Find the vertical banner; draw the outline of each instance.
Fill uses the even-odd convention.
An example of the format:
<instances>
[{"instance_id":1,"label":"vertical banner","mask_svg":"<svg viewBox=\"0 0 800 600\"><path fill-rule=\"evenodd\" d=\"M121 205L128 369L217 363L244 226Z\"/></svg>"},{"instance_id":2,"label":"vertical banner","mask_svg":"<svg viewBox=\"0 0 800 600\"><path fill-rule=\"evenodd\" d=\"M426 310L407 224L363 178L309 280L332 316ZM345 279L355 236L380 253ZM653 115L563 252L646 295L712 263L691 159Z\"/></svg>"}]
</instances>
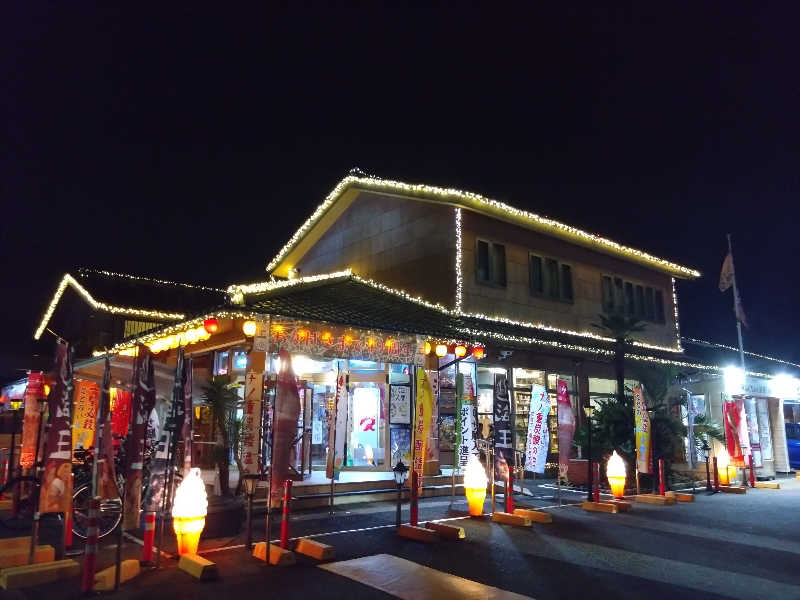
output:
<instances>
[{"instance_id":1,"label":"vertical banner","mask_svg":"<svg viewBox=\"0 0 800 600\"><path fill-rule=\"evenodd\" d=\"M339 370L338 374L335 394L330 411L329 430L329 450L326 459L326 478L331 479L337 479L344 460L346 436L347 412L347 390L346 375Z\"/></svg>"},{"instance_id":2,"label":"vertical banner","mask_svg":"<svg viewBox=\"0 0 800 600\"><path fill-rule=\"evenodd\" d=\"M44 398L44 378L42 373L31 372L28 376L28 380L24 396L24 413L20 460L20 466L24 469L33 468L38 450L36 446L41 416L38 407L39 399Z\"/></svg>"},{"instance_id":3,"label":"vertical banner","mask_svg":"<svg viewBox=\"0 0 800 600\"><path fill-rule=\"evenodd\" d=\"M762 460L774 460L772 441L771 427L769 417L768 406L768 402L766 398L758 398L756 401L756 409L758 421L758 427Z\"/></svg>"},{"instance_id":4,"label":"vertical banner","mask_svg":"<svg viewBox=\"0 0 800 600\"><path fill-rule=\"evenodd\" d=\"M67 342L59 341L57 345L55 367L55 380L48 400L50 424L46 445L45 469L42 482L39 513L67 513L71 512L72 488L72 455L71 410L73 384L72 353Z\"/></svg>"},{"instance_id":5,"label":"vertical banner","mask_svg":"<svg viewBox=\"0 0 800 600\"><path fill-rule=\"evenodd\" d=\"M98 462L98 479L96 493L104 500L112 500L118 498L119 494L116 483L113 442L112 420L111 416L110 401L111 392L110 387L111 376L109 360L106 356L98 410L97 428L98 432L98 450L95 455Z\"/></svg>"},{"instance_id":6,"label":"vertical banner","mask_svg":"<svg viewBox=\"0 0 800 600\"><path fill-rule=\"evenodd\" d=\"M748 457L751 455L750 441L743 398L738 397L734 400L737 416L737 435L742 452L742 460L741 464L736 466L746 467L749 463Z\"/></svg>"},{"instance_id":7,"label":"vertical banner","mask_svg":"<svg viewBox=\"0 0 800 600\"><path fill-rule=\"evenodd\" d=\"M427 372L421 368L416 368L416 401L414 425L413 452L413 470L417 472L418 488L422 489L422 485L425 459L427 452L426 448L430 433L430 425L433 406L433 392Z\"/></svg>"},{"instance_id":8,"label":"vertical banner","mask_svg":"<svg viewBox=\"0 0 800 600\"><path fill-rule=\"evenodd\" d=\"M532 387L528 423L526 446L525 469L532 472L540 474L544 473L549 446L548 416L550 409L550 401L545 387L535 383Z\"/></svg>"},{"instance_id":9,"label":"vertical banner","mask_svg":"<svg viewBox=\"0 0 800 600\"><path fill-rule=\"evenodd\" d=\"M651 445L650 441L651 433L650 420L646 404L642 387L638 384L634 389L635 440L637 452L637 468L639 473L651 473Z\"/></svg>"},{"instance_id":10,"label":"vertical banner","mask_svg":"<svg viewBox=\"0 0 800 600\"><path fill-rule=\"evenodd\" d=\"M139 344L137 355L134 361L134 389L131 404L131 417L130 430L126 440L126 474L124 498L124 513L123 530L133 529L139 526L143 487L142 476L144 441L150 413L155 405L156 395L154 379L154 370L152 354L148 347Z\"/></svg>"},{"instance_id":11,"label":"vertical banner","mask_svg":"<svg viewBox=\"0 0 800 600\"><path fill-rule=\"evenodd\" d=\"M744 466L744 457L739 438L739 416L735 402L731 400L729 396L723 392L722 397L724 412L724 418L727 450L730 457L730 464L739 467Z\"/></svg>"},{"instance_id":12,"label":"vertical banner","mask_svg":"<svg viewBox=\"0 0 800 600\"><path fill-rule=\"evenodd\" d=\"M294 450L293 443L296 437L300 412L300 401L296 378L292 368L291 357L286 350L280 349L280 370L278 374L276 400L274 410L271 499L273 503L282 499L284 482L288 478L290 464Z\"/></svg>"},{"instance_id":13,"label":"vertical banner","mask_svg":"<svg viewBox=\"0 0 800 600\"><path fill-rule=\"evenodd\" d=\"M184 362L184 370L185 368L183 393L184 397L184 418L182 430L183 448L184 476L187 476L192 466L192 452L193 430L194 411L193 406L193 362L191 356Z\"/></svg>"},{"instance_id":14,"label":"vertical banner","mask_svg":"<svg viewBox=\"0 0 800 600\"><path fill-rule=\"evenodd\" d=\"M474 394L471 376L459 374L457 380L458 392L457 399L459 404L457 413L458 419L457 429L458 467L462 468L466 467L469 457L478 453L475 437L476 424L475 415Z\"/></svg>"},{"instance_id":15,"label":"vertical banner","mask_svg":"<svg viewBox=\"0 0 800 600\"><path fill-rule=\"evenodd\" d=\"M507 383L507 375L503 373L494 373L494 395L493 412L494 416L495 480L507 481L510 465L513 466L513 453L510 402L510 398Z\"/></svg>"},{"instance_id":16,"label":"vertical banner","mask_svg":"<svg viewBox=\"0 0 800 600\"><path fill-rule=\"evenodd\" d=\"M431 409L428 414L430 415L429 434L426 447L425 462L435 462L438 470L439 456L439 445L438 408L439 386L439 374L437 370L429 370L427 374L432 392L432 400Z\"/></svg>"},{"instance_id":17,"label":"vertical banner","mask_svg":"<svg viewBox=\"0 0 800 600\"><path fill-rule=\"evenodd\" d=\"M245 473L253 475L260 473L259 456L259 449L261 444L260 431L262 412L263 372L248 371L246 375L243 415L241 448L242 462Z\"/></svg>"},{"instance_id":18,"label":"vertical banner","mask_svg":"<svg viewBox=\"0 0 800 600\"><path fill-rule=\"evenodd\" d=\"M164 494L168 483L167 476L174 462L177 436L182 430L185 405L184 390L184 350L181 345L178 349L172 398L168 411L163 420L164 425L156 428L157 444L150 468L150 476L144 506L144 512L160 512L164 504Z\"/></svg>"},{"instance_id":19,"label":"vertical banner","mask_svg":"<svg viewBox=\"0 0 800 600\"><path fill-rule=\"evenodd\" d=\"M751 451L753 458L753 465L758 468L763 467L763 463L756 404L755 398L751 397L744 398L744 406L746 417L746 421Z\"/></svg>"},{"instance_id":20,"label":"vertical banner","mask_svg":"<svg viewBox=\"0 0 800 600\"><path fill-rule=\"evenodd\" d=\"M559 472L561 477L566 478L568 471L572 444L575 428L575 417L572 408L568 391L567 382L562 379L557 379L557 412L558 434L559 464Z\"/></svg>"},{"instance_id":21,"label":"vertical banner","mask_svg":"<svg viewBox=\"0 0 800 600\"><path fill-rule=\"evenodd\" d=\"M95 431L100 391L97 385L93 382L82 380L77 380L74 385L73 432L73 448L81 448L88 449L94 446Z\"/></svg>"},{"instance_id":22,"label":"vertical banner","mask_svg":"<svg viewBox=\"0 0 800 600\"><path fill-rule=\"evenodd\" d=\"M112 428L115 444L117 444L117 438L122 439L127 436L131 417L131 392L117 388L112 388Z\"/></svg>"}]
</instances>

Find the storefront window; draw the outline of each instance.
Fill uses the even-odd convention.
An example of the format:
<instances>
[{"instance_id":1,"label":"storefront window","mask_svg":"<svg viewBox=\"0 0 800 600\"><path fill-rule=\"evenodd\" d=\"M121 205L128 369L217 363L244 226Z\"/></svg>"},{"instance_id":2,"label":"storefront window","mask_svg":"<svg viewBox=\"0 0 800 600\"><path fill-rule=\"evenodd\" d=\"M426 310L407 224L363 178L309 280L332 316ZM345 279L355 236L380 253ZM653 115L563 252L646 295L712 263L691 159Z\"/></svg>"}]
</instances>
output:
<instances>
[{"instance_id":1,"label":"storefront window","mask_svg":"<svg viewBox=\"0 0 800 600\"><path fill-rule=\"evenodd\" d=\"M348 398L348 426L347 451L348 465L358 467L382 467L385 463L385 412L384 385L377 382L367 381L351 382Z\"/></svg>"},{"instance_id":2,"label":"storefront window","mask_svg":"<svg viewBox=\"0 0 800 600\"><path fill-rule=\"evenodd\" d=\"M243 350L235 350L233 353L233 371L242 371L246 370L247 364L247 352Z\"/></svg>"},{"instance_id":3,"label":"storefront window","mask_svg":"<svg viewBox=\"0 0 800 600\"><path fill-rule=\"evenodd\" d=\"M214 364L214 375L227 375L229 372L229 361L230 355L229 351L219 351L215 353Z\"/></svg>"},{"instance_id":4,"label":"storefront window","mask_svg":"<svg viewBox=\"0 0 800 600\"><path fill-rule=\"evenodd\" d=\"M389 364L389 383L393 385L400 384L408 385L410 382L410 370L409 365L401 364Z\"/></svg>"}]
</instances>

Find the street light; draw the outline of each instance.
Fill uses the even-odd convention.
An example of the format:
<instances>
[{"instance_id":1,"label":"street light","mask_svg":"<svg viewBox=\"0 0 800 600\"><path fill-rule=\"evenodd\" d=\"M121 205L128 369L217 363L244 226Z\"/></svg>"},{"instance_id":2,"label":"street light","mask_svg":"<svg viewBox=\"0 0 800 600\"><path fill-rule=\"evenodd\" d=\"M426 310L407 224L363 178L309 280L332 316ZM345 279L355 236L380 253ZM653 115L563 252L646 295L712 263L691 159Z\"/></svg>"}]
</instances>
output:
<instances>
[{"instance_id":1,"label":"street light","mask_svg":"<svg viewBox=\"0 0 800 600\"><path fill-rule=\"evenodd\" d=\"M407 479L408 473L408 467L400 459L393 469L394 476L397 487L397 492L396 525L399 528L401 524L402 488Z\"/></svg>"},{"instance_id":2,"label":"street light","mask_svg":"<svg viewBox=\"0 0 800 600\"><path fill-rule=\"evenodd\" d=\"M594 409L589 403L588 405L584 407L584 411L587 418L587 476L588 486L587 501L592 502L593 500L593 475L591 451L591 435L592 417Z\"/></svg>"}]
</instances>

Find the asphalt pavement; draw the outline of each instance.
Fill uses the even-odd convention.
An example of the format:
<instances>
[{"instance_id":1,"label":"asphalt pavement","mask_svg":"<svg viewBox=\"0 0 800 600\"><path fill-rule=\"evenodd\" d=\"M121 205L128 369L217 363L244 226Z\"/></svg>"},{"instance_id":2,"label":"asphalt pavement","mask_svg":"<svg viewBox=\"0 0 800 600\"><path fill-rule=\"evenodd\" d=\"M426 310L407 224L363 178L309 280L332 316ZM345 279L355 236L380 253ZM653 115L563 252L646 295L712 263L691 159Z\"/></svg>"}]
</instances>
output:
<instances>
[{"instance_id":1,"label":"asphalt pavement","mask_svg":"<svg viewBox=\"0 0 800 600\"><path fill-rule=\"evenodd\" d=\"M745 495L697 493L694 503L657 506L636 503L629 513L612 514L588 513L579 508L583 494L563 490L561 503L547 485L535 489L540 498L517 496L517 506L539 507L553 514L553 523L521 528L492 523L489 517L467 518L464 497L423 499L420 504L420 521L446 519L466 529L466 540L424 544L396 536L394 503L355 504L337 507L332 518L326 510L306 511L291 516L291 537L309 536L336 547L336 561L386 553L471 580L538 599L575 598L759 598L800 599L800 573L795 566L800 556L799 523L800 481L781 479L781 490L749 489ZM293 567L271 567L251 557L245 547L243 534L233 538L202 540L200 553L220 566L221 579L202 584L177 568L175 559L164 556L160 570L148 570L121 587L114 598L214 598L251 597L254 593L283 598L390 598L387 593L318 568L316 561L300 557ZM1 599L78 598L78 580L70 580L2 594ZM101 567L112 563L115 546L112 540L105 540L100 555ZM140 546L128 538L122 554L131 558L139 556ZM263 515L255 519L254 540L264 540ZM174 536L167 531L165 551L174 553ZM276 520L273 536L278 536L280 519ZM492 510L487 499L485 512ZM402 518L408 519L407 505Z\"/></svg>"}]
</instances>

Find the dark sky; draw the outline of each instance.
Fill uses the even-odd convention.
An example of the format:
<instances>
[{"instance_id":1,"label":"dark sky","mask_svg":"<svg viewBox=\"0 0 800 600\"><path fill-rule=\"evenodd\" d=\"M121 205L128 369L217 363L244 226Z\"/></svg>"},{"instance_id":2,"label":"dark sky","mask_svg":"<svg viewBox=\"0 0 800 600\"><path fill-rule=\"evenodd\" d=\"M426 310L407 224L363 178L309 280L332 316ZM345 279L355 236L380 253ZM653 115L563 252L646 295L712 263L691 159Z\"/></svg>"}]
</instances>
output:
<instances>
[{"instance_id":1,"label":"dark sky","mask_svg":"<svg viewBox=\"0 0 800 600\"><path fill-rule=\"evenodd\" d=\"M61 274L80 265L216 285L262 278L264 265L339 179L353 166L382 176L469 189L556 218L699 269L705 278L679 285L682 330L687 334L735 344L731 297L716 290L727 232L733 233L738 276L751 328L744 333L746 348L800 361L797 270L800 143L797 10L788 3L752 5L745 11L728 2L611 9L576 2L521 12L500 5L401 8L400 3L320 4L301 2L168 7L173 4L16 3L6 5L0 27L0 134L1 260L3 276L0 377L26 366L32 333Z\"/></svg>"}]
</instances>

